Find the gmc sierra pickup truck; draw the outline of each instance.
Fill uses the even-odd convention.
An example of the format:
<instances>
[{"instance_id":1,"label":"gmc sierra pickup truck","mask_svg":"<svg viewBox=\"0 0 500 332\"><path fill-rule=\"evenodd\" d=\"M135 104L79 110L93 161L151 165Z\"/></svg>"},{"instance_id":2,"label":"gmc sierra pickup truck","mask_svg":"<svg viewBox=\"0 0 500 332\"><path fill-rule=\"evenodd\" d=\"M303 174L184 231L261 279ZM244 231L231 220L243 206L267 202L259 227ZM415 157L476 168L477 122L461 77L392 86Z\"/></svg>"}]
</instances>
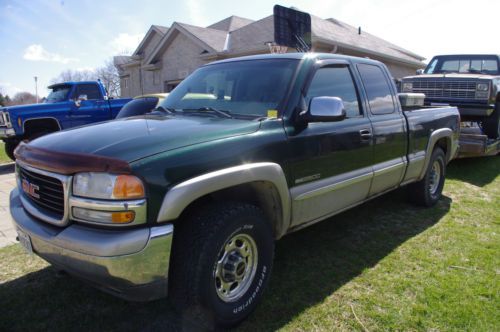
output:
<instances>
[{"instance_id":1,"label":"gmc sierra pickup truck","mask_svg":"<svg viewBox=\"0 0 500 332\"><path fill-rule=\"evenodd\" d=\"M43 103L27 105L0 107L0 139L4 140L6 154L14 160L14 150L21 141L32 140L46 134L77 126L114 119L120 110L130 99L113 99L109 98L106 90L100 81L84 81L82 82L68 82L51 85L47 88L52 90Z\"/></svg>"},{"instance_id":2,"label":"gmc sierra pickup truck","mask_svg":"<svg viewBox=\"0 0 500 332\"><path fill-rule=\"evenodd\" d=\"M426 94L425 105L450 105L458 107L462 121L468 121L477 122L485 135L490 139L500 139L500 55L476 54L472 55L462 54L455 55L441 55L433 57L426 69L418 75L403 78L401 86L402 92L417 93Z\"/></svg>"},{"instance_id":3,"label":"gmc sierra pickup truck","mask_svg":"<svg viewBox=\"0 0 500 332\"><path fill-rule=\"evenodd\" d=\"M115 295L134 300L149 300L168 295L184 315L222 326L234 326L250 314L261 298L271 275L275 241L287 234L330 217L389 191L408 184L412 201L425 206L433 206L440 198L445 179L446 164L456 155L460 115L455 107L412 107L412 95L399 96L384 64L373 60L329 54L292 53L280 55L261 55L219 61L201 67L182 82L157 108L154 115L142 115L59 132L20 145L15 153L18 187L10 193L10 210L22 245L54 265Z\"/></svg>"}]
</instances>

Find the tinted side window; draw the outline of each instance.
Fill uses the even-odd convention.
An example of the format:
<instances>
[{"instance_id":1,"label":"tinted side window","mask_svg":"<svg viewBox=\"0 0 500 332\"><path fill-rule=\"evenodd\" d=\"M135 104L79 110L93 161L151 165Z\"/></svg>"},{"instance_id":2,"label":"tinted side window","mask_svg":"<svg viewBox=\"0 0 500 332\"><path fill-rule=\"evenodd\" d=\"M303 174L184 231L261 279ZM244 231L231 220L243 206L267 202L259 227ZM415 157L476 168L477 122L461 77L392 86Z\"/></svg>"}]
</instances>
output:
<instances>
[{"instance_id":1,"label":"tinted side window","mask_svg":"<svg viewBox=\"0 0 500 332\"><path fill-rule=\"evenodd\" d=\"M82 95L86 95L88 100L90 100L101 99L101 95L97 85L93 84L82 84L77 86L75 98L77 98Z\"/></svg>"},{"instance_id":2,"label":"tinted side window","mask_svg":"<svg viewBox=\"0 0 500 332\"><path fill-rule=\"evenodd\" d=\"M360 115L359 103L355 86L348 67L324 67L326 68L321 68L316 72L308 90L306 98L307 106L313 97L324 96L338 97L342 99L345 107L347 117L355 117Z\"/></svg>"},{"instance_id":3,"label":"tinted side window","mask_svg":"<svg viewBox=\"0 0 500 332\"><path fill-rule=\"evenodd\" d=\"M390 87L388 81L381 68L375 65L359 64L358 67L369 101L370 108L372 114L389 114L395 112L395 107Z\"/></svg>"}]
</instances>

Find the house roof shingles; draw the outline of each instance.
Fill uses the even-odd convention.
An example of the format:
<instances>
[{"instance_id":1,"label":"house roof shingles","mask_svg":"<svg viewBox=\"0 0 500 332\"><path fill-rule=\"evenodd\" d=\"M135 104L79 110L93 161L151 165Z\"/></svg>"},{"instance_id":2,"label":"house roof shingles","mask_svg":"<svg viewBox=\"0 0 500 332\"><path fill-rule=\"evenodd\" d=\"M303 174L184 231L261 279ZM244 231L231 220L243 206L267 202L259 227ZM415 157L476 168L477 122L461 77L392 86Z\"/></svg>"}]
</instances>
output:
<instances>
[{"instance_id":1,"label":"house roof shingles","mask_svg":"<svg viewBox=\"0 0 500 332\"><path fill-rule=\"evenodd\" d=\"M180 26L207 45L209 46L218 52L222 52L223 51L227 35L227 32L219 30L208 28L204 28L190 25L182 23L176 23Z\"/></svg>"},{"instance_id":2,"label":"house roof shingles","mask_svg":"<svg viewBox=\"0 0 500 332\"><path fill-rule=\"evenodd\" d=\"M236 30L253 22L255 21L246 18L235 16L234 15L213 24L207 27L208 28L225 31L232 31Z\"/></svg>"},{"instance_id":3,"label":"house roof shingles","mask_svg":"<svg viewBox=\"0 0 500 332\"><path fill-rule=\"evenodd\" d=\"M211 52L235 55L256 52L263 52L266 48L265 43L274 40L274 19L272 15L257 21L235 16L228 17L205 28L182 23L175 22L171 29L183 30L199 40L212 49ZM357 51L397 60L417 66L422 66L425 58L378 37L364 31L359 34L358 29L350 25L332 18L324 19L311 15L312 39L313 44L319 42L352 49ZM163 44L156 47L154 54L147 59L152 62L164 49ZM164 31L164 35L160 43L166 43L170 28L155 26L160 31Z\"/></svg>"},{"instance_id":4,"label":"house roof shingles","mask_svg":"<svg viewBox=\"0 0 500 332\"><path fill-rule=\"evenodd\" d=\"M333 44L338 43L355 46L358 49L364 49L368 51L373 51L381 54L385 54L412 62L419 62L425 58L420 56L380 38L364 31L359 34L358 29L350 25L335 19L331 19L324 20L311 14L312 38L320 38L323 40L331 41Z\"/></svg>"}]
</instances>

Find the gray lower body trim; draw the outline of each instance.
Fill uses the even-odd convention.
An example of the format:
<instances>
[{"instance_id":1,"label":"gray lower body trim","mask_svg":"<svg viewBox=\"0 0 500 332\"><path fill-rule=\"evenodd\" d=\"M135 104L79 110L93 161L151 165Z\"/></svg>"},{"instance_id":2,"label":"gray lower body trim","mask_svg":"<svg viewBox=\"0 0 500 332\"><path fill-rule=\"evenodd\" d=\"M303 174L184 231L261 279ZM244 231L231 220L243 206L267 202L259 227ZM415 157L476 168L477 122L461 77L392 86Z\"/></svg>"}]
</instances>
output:
<instances>
[{"instance_id":1,"label":"gray lower body trim","mask_svg":"<svg viewBox=\"0 0 500 332\"><path fill-rule=\"evenodd\" d=\"M294 187L290 190L292 199L292 227L312 221L325 215L331 214L366 198L368 194L373 176L372 166L317 181Z\"/></svg>"},{"instance_id":2,"label":"gray lower body trim","mask_svg":"<svg viewBox=\"0 0 500 332\"><path fill-rule=\"evenodd\" d=\"M425 163L425 151L418 151L420 152L413 153L408 156L408 160L409 160L407 169L403 180L402 185L418 180L418 179L422 173L423 168Z\"/></svg>"},{"instance_id":3,"label":"gray lower body trim","mask_svg":"<svg viewBox=\"0 0 500 332\"><path fill-rule=\"evenodd\" d=\"M169 224L155 227L129 230L110 230L94 229L74 224L64 228L56 227L36 219L26 212L21 203L18 190L14 189L11 194L10 203L11 212L16 229L29 236L33 250L36 254L58 267L103 289L117 296L132 300L150 300L161 297L166 296L170 254L173 235L173 225Z\"/></svg>"},{"instance_id":4,"label":"gray lower body trim","mask_svg":"<svg viewBox=\"0 0 500 332\"><path fill-rule=\"evenodd\" d=\"M400 157L381 163L374 165L373 169L374 171L374 175L369 193L369 196L375 195L381 192L385 191L389 189L398 187L401 182L405 172L407 163L404 157Z\"/></svg>"}]
</instances>

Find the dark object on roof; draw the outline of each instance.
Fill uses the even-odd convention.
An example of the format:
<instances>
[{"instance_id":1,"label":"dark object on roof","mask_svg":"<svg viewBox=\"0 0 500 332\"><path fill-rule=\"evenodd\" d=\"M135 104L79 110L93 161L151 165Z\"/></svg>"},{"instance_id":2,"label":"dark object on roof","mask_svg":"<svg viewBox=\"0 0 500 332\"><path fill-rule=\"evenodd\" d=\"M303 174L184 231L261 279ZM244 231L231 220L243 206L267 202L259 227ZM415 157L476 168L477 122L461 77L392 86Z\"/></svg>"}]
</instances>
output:
<instances>
[{"instance_id":1,"label":"dark object on roof","mask_svg":"<svg viewBox=\"0 0 500 332\"><path fill-rule=\"evenodd\" d=\"M274 37L276 44L289 47L295 48L300 51L307 51L311 49L311 18L309 14L293 9L277 5L274 5Z\"/></svg>"}]
</instances>

